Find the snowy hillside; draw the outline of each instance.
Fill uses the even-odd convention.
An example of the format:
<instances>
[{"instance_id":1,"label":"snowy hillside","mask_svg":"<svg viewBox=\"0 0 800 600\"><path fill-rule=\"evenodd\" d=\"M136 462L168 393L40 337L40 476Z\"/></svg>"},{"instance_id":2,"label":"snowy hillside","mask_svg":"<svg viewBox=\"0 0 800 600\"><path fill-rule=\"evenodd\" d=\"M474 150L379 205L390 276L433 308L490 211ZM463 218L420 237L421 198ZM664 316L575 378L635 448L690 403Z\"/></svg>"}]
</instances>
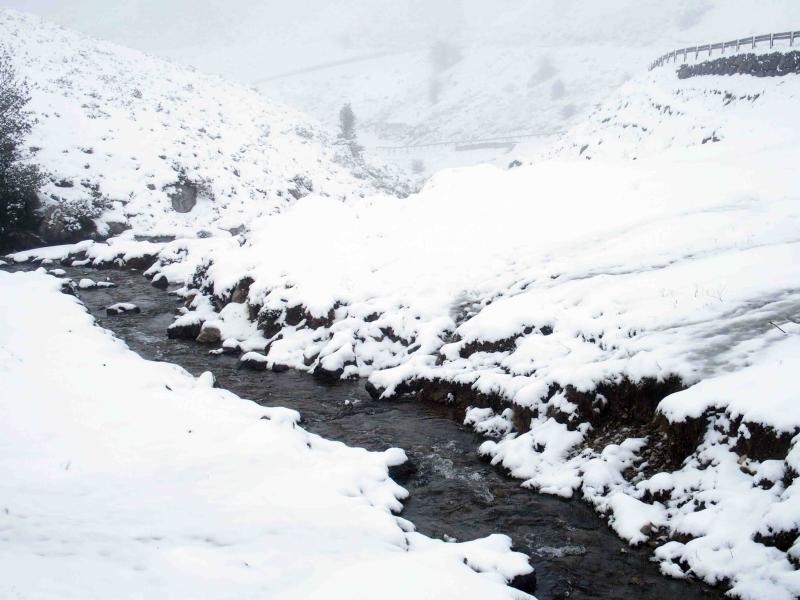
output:
<instances>
[{"instance_id":1,"label":"snowy hillside","mask_svg":"<svg viewBox=\"0 0 800 600\"><path fill-rule=\"evenodd\" d=\"M152 235L173 234L194 235L202 228L232 229L241 227L255 216L278 211L309 192L340 198L361 194L380 184L361 167L358 177L351 160L338 155L327 136L295 111L268 103L255 92L140 53L78 35L14 11L0 10L0 39L11 50L18 73L28 81L32 95L31 110L38 121L29 140L33 160L51 174L43 192L50 206L42 233L51 242L91 233L91 218L101 236L132 226L136 233Z\"/></svg>"},{"instance_id":2,"label":"snowy hillside","mask_svg":"<svg viewBox=\"0 0 800 600\"><path fill-rule=\"evenodd\" d=\"M233 0L223 9L213 0L134 0L113 7L100 0L65 3L42 0L10 0L12 6L41 13L69 26L243 82L255 84L268 95L304 110L323 122L333 126L342 103L351 102L360 120L363 140L370 145L490 137L501 134L562 130L575 124L621 82L635 76L658 55L684 45L790 29L800 22L800 5L793 0L771 0L756 3L751 0L606 0L598 3L579 0L503 0L487 3L480 0L407 0L378 3L368 0L347 0L332 4L316 0L288 3L275 0ZM382 158L405 166L418 157L430 167L436 164L467 164L488 159L489 153L453 153L451 147L447 157L426 149L407 154L379 154ZM436 61L434 48L441 42L454 51ZM154 33L168 24L169 36ZM298 27L284 27L286 21L301 23Z\"/></svg>"},{"instance_id":3,"label":"snowy hillside","mask_svg":"<svg viewBox=\"0 0 800 600\"><path fill-rule=\"evenodd\" d=\"M700 578L747 599L790 599L800 594L798 574L800 514L796 441L800 428L796 382L800 309L800 205L794 172L800 124L795 123L800 81L795 74L781 78L703 77L679 80L672 68L638 75L546 155L509 170L487 166L440 172L420 193L404 199L375 196L346 204L310 195L279 214L256 218L243 242L217 237L143 246L129 241L63 247L15 256L102 262L140 255L156 261L147 274L182 284L190 307L171 327L171 336L196 338L219 352L240 352L248 368L302 368L325 380L362 376L375 396L411 393L422 399L457 403L466 409L467 422L494 438L480 450L535 490L590 501L624 540L651 544L665 574Z\"/></svg>"}]
</instances>

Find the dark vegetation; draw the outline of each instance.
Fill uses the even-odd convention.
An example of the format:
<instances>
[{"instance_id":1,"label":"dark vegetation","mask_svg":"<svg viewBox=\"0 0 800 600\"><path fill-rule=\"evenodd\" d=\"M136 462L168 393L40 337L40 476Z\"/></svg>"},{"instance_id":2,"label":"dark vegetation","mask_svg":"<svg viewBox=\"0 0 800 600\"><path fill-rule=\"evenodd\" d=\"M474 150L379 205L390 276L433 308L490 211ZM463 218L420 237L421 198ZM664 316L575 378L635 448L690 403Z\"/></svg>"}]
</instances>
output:
<instances>
[{"instance_id":1,"label":"dark vegetation","mask_svg":"<svg viewBox=\"0 0 800 600\"><path fill-rule=\"evenodd\" d=\"M26 153L23 145L32 128L33 120L26 107L30 99L29 89L26 83L18 78L13 66L10 54L5 50L0 50L0 250L7 250L29 244L30 231L37 225L38 191L43 182L44 176L37 166L26 162Z\"/></svg>"}]
</instances>

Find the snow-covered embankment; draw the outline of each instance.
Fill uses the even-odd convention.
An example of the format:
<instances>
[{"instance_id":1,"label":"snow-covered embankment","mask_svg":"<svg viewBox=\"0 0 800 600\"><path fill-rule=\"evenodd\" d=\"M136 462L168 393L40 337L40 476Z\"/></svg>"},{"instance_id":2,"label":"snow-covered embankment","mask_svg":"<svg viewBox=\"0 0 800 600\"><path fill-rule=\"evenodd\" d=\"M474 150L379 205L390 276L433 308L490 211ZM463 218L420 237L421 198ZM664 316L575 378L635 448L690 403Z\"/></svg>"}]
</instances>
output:
<instances>
[{"instance_id":1,"label":"snow-covered embankment","mask_svg":"<svg viewBox=\"0 0 800 600\"><path fill-rule=\"evenodd\" d=\"M43 273L0 273L0 413L1 564L0 595L5 598L169 597L196 598L429 598L522 599L530 596L505 586L507 580L530 571L525 556L511 551L509 538L499 535L466 543L450 544L414 533L412 525L395 515L406 492L387 476L388 467L406 460L400 448L376 453L325 440L298 427L299 414L284 408L264 408L214 387L210 372L195 378L177 366L143 360L94 322L75 298L60 293L60 280Z\"/></svg>"}]
</instances>

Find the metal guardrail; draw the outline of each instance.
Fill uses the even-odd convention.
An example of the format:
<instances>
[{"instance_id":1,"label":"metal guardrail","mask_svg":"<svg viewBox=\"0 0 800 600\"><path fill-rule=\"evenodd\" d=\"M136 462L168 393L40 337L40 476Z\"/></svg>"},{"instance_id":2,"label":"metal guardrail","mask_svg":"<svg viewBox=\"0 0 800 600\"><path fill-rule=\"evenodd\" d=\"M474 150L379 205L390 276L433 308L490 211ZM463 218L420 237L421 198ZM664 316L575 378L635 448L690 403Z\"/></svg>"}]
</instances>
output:
<instances>
[{"instance_id":1,"label":"metal guardrail","mask_svg":"<svg viewBox=\"0 0 800 600\"><path fill-rule=\"evenodd\" d=\"M737 52L744 47L755 49L759 43L769 42L770 48L774 47L775 42L788 40L790 46L794 46L796 40L800 43L800 31L787 31L789 32L774 33L748 37L720 43L699 45L675 50L660 57L650 64L649 71L672 62L677 63L679 56L684 63L692 53L696 60L701 53L707 52L709 57L714 50L719 50L724 56L726 48L732 48Z\"/></svg>"}]
</instances>

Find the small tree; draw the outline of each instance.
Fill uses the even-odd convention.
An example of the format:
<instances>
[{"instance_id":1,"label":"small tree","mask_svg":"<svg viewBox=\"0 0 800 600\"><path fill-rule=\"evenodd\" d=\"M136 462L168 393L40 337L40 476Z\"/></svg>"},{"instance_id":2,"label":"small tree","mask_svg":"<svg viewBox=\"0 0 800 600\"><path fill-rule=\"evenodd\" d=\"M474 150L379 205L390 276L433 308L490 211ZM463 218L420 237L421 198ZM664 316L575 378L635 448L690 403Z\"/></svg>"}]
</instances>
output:
<instances>
[{"instance_id":1,"label":"small tree","mask_svg":"<svg viewBox=\"0 0 800 600\"><path fill-rule=\"evenodd\" d=\"M351 106L350 103L346 103L341 109L339 114L340 130L339 137L344 140L350 142L355 142L356 138L356 118Z\"/></svg>"},{"instance_id":2,"label":"small tree","mask_svg":"<svg viewBox=\"0 0 800 600\"><path fill-rule=\"evenodd\" d=\"M31 115L26 109L30 96L27 84L19 80L11 62L11 57L7 50L0 48L0 248L11 247L13 235L18 232L32 229L35 224L35 210L38 203L37 192L43 181L43 175L36 166L22 162L24 156L22 145L32 127Z\"/></svg>"},{"instance_id":3,"label":"small tree","mask_svg":"<svg viewBox=\"0 0 800 600\"><path fill-rule=\"evenodd\" d=\"M463 57L460 49L455 45L451 43L443 41L437 41L429 48L429 60L434 72L437 73L448 69L461 61Z\"/></svg>"},{"instance_id":4,"label":"small tree","mask_svg":"<svg viewBox=\"0 0 800 600\"><path fill-rule=\"evenodd\" d=\"M342 144L346 145L349 149L351 157L359 162L362 158L363 147L358 144L356 130L356 118L350 103L346 103L341 109L339 114L340 128L339 138Z\"/></svg>"}]
</instances>

